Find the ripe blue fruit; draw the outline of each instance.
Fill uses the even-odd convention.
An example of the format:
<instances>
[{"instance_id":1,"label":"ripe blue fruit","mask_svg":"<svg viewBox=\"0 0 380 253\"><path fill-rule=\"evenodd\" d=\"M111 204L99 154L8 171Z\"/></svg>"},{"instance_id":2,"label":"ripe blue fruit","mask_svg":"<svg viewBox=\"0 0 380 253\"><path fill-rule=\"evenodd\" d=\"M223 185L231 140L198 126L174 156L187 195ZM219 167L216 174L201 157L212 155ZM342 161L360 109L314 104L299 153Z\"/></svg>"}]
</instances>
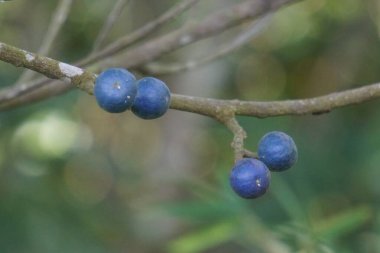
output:
<instances>
[{"instance_id":1,"label":"ripe blue fruit","mask_svg":"<svg viewBox=\"0 0 380 253\"><path fill-rule=\"evenodd\" d=\"M145 77L137 82L137 94L135 98L134 102L132 106L132 112L137 116L144 119L154 119L159 117L163 115L168 110L170 102L170 91L164 82L158 79L151 77Z\"/></svg>"},{"instance_id":2,"label":"ripe blue fruit","mask_svg":"<svg viewBox=\"0 0 380 253\"><path fill-rule=\"evenodd\" d=\"M244 198L251 199L259 197L265 193L269 187L271 177L270 172L266 165L262 162L256 159L252 158L244 158L238 161L237 161L230 173L230 184L233 190L240 196Z\"/></svg>"},{"instance_id":3,"label":"ripe blue fruit","mask_svg":"<svg viewBox=\"0 0 380 253\"><path fill-rule=\"evenodd\" d=\"M266 164L271 171L283 171L288 169L293 166L296 162L298 158L298 153L297 148L292 138L286 134L282 132L274 131L275 132L270 132L263 136L259 142L258 149L258 155L260 160Z\"/></svg>"},{"instance_id":4,"label":"ripe blue fruit","mask_svg":"<svg viewBox=\"0 0 380 253\"><path fill-rule=\"evenodd\" d=\"M94 93L96 99L99 106L105 110L112 113L119 113L124 111L130 108L135 98L137 92L137 88L135 82L136 80L133 74L124 69L118 68L110 68L101 73L97 78L95 82Z\"/></svg>"}]
</instances>

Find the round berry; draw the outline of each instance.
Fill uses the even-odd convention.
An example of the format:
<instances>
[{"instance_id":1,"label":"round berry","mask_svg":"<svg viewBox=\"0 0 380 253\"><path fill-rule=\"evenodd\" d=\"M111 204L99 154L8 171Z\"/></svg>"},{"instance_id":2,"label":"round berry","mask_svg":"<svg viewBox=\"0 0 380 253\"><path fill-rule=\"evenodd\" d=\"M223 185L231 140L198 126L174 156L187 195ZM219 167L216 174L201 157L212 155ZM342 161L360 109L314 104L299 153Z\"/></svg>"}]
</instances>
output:
<instances>
[{"instance_id":1,"label":"round berry","mask_svg":"<svg viewBox=\"0 0 380 253\"><path fill-rule=\"evenodd\" d=\"M124 69L118 68L110 68L101 73L97 78L95 82L94 93L96 99L99 106L105 110L112 113L119 113L125 111L131 107L134 100L137 92L137 88L135 82L136 80L133 74Z\"/></svg>"},{"instance_id":2,"label":"round berry","mask_svg":"<svg viewBox=\"0 0 380 253\"><path fill-rule=\"evenodd\" d=\"M270 132L263 136L259 142L258 149L258 153L259 159L267 165L270 170L275 171L283 171L288 169L293 166L296 162L298 158L298 153L297 148L292 138L286 134L282 132L274 131L275 132Z\"/></svg>"},{"instance_id":3,"label":"round berry","mask_svg":"<svg viewBox=\"0 0 380 253\"><path fill-rule=\"evenodd\" d=\"M256 198L262 196L266 192L269 187L271 177L270 172L266 165L262 162L256 159L252 158L244 158L238 161L237 161L230 174L230 184L232 188L237 194L243 198L251 199Z\"/></svg>"},{"instance_id":4,"label":"round berry","mask_svg":"<svg viewBox=\"0 0 380 253\"><path fill-rule=\"evenodd\" d=\"M158 79L151 77L147 77L142 79L137 82L137 94L135 98L134 102L132 106L132 112L137 116L144 119L154 119L159 117L163 115L168 110L170 102L170 91L164 82Z\"/></svg>"}]
</instances>

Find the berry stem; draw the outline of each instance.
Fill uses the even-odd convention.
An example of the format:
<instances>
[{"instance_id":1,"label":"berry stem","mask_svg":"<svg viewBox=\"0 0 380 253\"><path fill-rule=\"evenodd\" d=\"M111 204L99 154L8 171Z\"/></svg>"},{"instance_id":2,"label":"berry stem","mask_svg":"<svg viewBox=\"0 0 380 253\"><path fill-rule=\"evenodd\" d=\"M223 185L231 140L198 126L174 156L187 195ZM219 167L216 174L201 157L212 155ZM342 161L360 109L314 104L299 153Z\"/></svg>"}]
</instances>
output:
<instances>
[{"instance_id":1,"label":"berry stem","mask_svg":"<svg viewBox=\"0 0 380 253\"><path fill-rule=\"evenodd\" d=\"M258 154L255 152L253 152L249 150L246 149L243 151L244 153L243 157L246 158L254 158L258 159Z\"/></svg>"},{"instance_id":2,"label":"berry stem","mask_svg":"<svg viewBox=\"0 0 380 253\"><path fill-rule=\"evenodd\" d=\"M244 143L244 141L247 136L246 132L237 120L234 114L225 117L221 117L217 118L220 122L224 124L233 134L233 139L231 143L231 147L233 148L235 156L235 162L243 158L245 154Z\"/></svg>"}]
</instances>

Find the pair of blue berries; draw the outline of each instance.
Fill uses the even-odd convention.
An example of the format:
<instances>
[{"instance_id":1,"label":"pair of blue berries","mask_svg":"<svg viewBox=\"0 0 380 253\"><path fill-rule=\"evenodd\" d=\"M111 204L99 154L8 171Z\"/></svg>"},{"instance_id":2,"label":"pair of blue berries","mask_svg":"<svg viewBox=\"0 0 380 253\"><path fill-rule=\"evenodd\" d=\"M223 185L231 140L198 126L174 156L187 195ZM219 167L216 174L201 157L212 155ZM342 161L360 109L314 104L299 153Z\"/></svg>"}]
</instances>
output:
<instances>
[{"instance_id":1,"label":"pair of blue berries","mask_svg":"<svg viewBox=\"0 0 380 253\"><path fill-rule=\"evenodd\" d=\"M233 190L240 196L244 198L251 199L262 196L267 190L269 188L271 176L270 171L280 172L288 169L294 165L298 158L297 148L292 138L283 132L273 131L275 132L270 132L263 136L259 142L258 149L258 159L252 158L244 158L236 162L230 174L230 183Z\"/></svg>"},{"instance_id":2,"label":"pair of blue berries","mask_svg":"<svg viewBox=\"0 0 380 253\"><path fill-rule=\"evenodd\" d=\"M97 101L98 105L106 111L112 113L120 113L130 109L137 116L144 119L154 119L162 116L168 110L170 102L170 91L164 82L158 79L151 77L146 77L137 81L134 75L125 69L119 68L110 68L101 73L96 79L94 89L94 95Z\"/></svg>"}]
</instances>

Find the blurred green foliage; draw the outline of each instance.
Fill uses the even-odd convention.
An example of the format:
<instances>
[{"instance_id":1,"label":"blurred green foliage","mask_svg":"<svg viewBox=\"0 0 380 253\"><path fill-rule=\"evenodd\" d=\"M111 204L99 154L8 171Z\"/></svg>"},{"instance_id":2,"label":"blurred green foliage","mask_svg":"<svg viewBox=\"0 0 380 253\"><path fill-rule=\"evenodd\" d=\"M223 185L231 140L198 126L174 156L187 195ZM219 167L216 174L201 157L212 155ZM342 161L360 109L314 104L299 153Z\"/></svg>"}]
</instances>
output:
<instances>
[{"instance_id":1,"label":"blurred green foliage","mask_svg":"<svg viewBox=\"0 0 380 253\"><path fill-rule=\"evenodd\" d=\"M272 130L285 131L293 137L299 148L299 163L286 173L274 173L269 193L260 199L249 201L237 198L228 185L228 175L233 162L233 154L230 148L231 135L224 127L201 116L172 112L158 121L142 121L128 113L117 115L107 114L98 108L92 97L76 90L62 96L0 114L0 252L34 253L87 252L167 252L171 253L232 252L308 253L314 252L367 253L380 252L380 216L378 199L380 195L380 119L378 109L380 100L340 109L325 115L260 119L244 117L238 118L249 134L246 147L254 151L261 136ZM210 94L214 97L269 100L311 97L380 81L380 4L378 0L307 0L276 13L265 30L247 46L217 62L183 74L163 77L174 91L194 95ZM114 1L77 0L67 22L54 46L51 56L66 61L74 61L88 54L95 38ZM33 51L37 50L57 1L19 1L0 4L0 28L2 41ZM111 33L108 42L135 29L179 1L132 0ZM240 1L225 0L221 1L203 1L196 7L153 35L158 35L217 9ZM224 40L224 36L234 36L232 32L173 53L166 60L181 60L203 55ZM12 84L23 71L0 62L0 86L4 87Z\"/></svg>"}]
</instances>

